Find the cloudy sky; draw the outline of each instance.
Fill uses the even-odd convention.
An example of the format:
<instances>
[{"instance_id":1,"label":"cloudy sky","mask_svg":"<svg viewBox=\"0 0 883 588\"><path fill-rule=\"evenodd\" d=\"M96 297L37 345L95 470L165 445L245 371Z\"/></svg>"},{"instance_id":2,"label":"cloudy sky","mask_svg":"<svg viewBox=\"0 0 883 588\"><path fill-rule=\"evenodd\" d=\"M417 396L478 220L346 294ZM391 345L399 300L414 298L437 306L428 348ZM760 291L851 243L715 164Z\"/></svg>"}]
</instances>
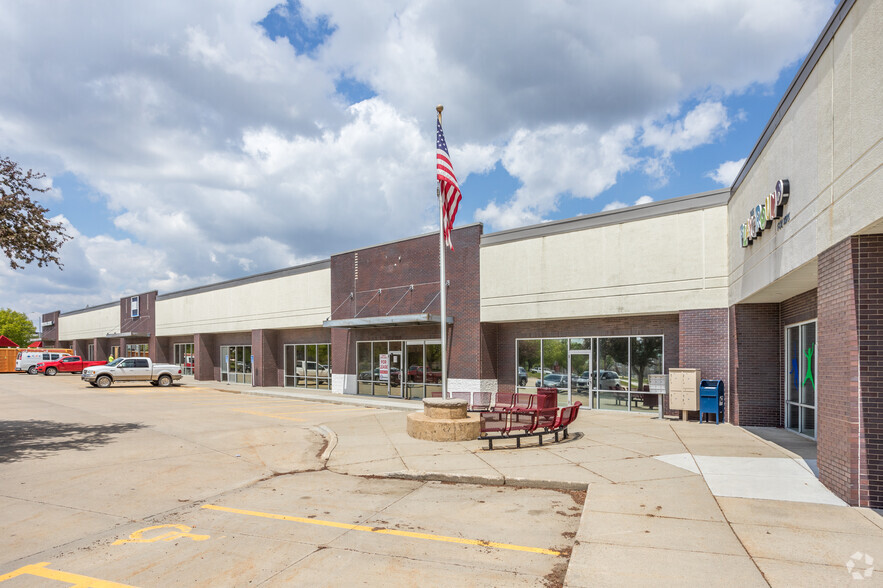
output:
<instances>
[{"instance_id":1,"label":"cloudy sky","mask_svg":"<svg viewBox=\"0 0 883 588\"><path fill-rule=\"evenodd\" d=\"M162 293L308 262L351 249L438 229L435 190L435 105L443 103L445 134L464 196L456 225L483 221L485 233L729 186L834 7L834 0L666 0L611 2L544 0L455 1L409 0L333 1L189 0L185 2L56 1L0 0L0 153L47 175L53 189L39 199L75 238L62 249L63 268L0 269L0 305L30 314L72 310L155 289Z\"/></svg>"}]
</instances>

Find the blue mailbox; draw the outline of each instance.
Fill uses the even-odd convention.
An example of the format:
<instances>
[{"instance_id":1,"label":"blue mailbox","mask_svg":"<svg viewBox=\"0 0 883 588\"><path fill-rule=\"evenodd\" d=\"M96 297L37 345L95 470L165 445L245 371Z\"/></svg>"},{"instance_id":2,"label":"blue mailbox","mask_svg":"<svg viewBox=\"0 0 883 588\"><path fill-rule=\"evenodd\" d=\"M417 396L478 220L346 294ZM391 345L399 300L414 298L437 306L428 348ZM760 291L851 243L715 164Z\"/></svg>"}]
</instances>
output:
<instances>
[{"instance_id":1,"label":"blue mailbox","mask_svg":"<svg viewBox=\"0 0 883 588\"><path fill-rule=\"evenodd\" d=\"M716 418L716 423L719 424L723 416L724 410L724 385L722 380L701 380L699 392L700 396L700 421L701 423L705 414L709 415L714 414Z\"/></svg>"}]
</instances>

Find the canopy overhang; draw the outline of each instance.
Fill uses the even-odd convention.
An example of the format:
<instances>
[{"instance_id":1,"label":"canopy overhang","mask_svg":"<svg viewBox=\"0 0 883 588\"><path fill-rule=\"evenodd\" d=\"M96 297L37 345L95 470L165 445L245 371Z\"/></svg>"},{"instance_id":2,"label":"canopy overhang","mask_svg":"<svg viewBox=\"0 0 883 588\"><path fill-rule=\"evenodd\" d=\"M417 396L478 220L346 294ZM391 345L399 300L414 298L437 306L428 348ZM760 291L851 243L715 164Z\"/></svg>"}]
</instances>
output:
<instances>
[{"instance_id":1,"label":"canopy overhang","mask_svg":"<svg viewBox=\"0 0 883 588\"><path fill-rule=\"evenodd\" d=\"M413 314L389 316L355 318L332 320L327 320L323 322L323 327L330 328L367 328L390 327L403 327L427 325L435 324L440 326L441 320L441 316L427 313L421 313L419 314ZM446 321L449 325L453 323L453 317L448 316Z\"/></svg>"}]
</instances>

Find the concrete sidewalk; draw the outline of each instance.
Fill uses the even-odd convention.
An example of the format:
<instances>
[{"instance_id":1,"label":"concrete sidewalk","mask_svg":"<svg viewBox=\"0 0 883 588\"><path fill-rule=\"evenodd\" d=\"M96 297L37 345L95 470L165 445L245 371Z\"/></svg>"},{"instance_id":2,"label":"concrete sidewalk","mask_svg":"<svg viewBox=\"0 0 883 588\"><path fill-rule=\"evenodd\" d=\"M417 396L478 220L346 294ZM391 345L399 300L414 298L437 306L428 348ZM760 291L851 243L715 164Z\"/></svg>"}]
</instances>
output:
<instances>
[{"instance_id":1,"label":"concrete sidewalk","mask_svg":"<svg viewBox=\"0 0 883 588\"><path fill-rule=\"evenodd\" d=\"M327 424L334 448L327 463L330 471L351 475L587 490L587 495L565 582L566 586L679 585L841 585L861 576L866 585L883 585L883 570L875 572L870 562L883 560L883 516L869 509L848 507L816 480L814 443L783 431L654 419L644 416L584 410L571 428L571 438L561 443L489 450L484 442L438 443L412 439L405 433L405 415L398 411L422 409L419 402L276 388L268 389L213 383L210 389L386 408L361 418Z\"/></svg>"}]
</instances>

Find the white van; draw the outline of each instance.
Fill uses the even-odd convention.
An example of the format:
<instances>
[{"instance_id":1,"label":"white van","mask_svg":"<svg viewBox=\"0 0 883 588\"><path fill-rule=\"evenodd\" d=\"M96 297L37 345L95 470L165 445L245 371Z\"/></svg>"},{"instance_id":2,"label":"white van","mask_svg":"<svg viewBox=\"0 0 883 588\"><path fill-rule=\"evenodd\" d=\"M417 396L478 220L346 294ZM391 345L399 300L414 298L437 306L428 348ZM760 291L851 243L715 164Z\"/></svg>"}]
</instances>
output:
<instances>
[{"instance_id":1,"label":"white van","mask_svg":"<svg viewBox=\"0 0 883 588\"><path fill-rule=\"evenodd\" d=\"M31 375L36 374L36 367L38 363L59 360L60 358L70 356L70 353L56 352L30 352L24 351L17 354L15 369L17 372L22 371L26 371Z\"/></svg>"}]
</instances>

